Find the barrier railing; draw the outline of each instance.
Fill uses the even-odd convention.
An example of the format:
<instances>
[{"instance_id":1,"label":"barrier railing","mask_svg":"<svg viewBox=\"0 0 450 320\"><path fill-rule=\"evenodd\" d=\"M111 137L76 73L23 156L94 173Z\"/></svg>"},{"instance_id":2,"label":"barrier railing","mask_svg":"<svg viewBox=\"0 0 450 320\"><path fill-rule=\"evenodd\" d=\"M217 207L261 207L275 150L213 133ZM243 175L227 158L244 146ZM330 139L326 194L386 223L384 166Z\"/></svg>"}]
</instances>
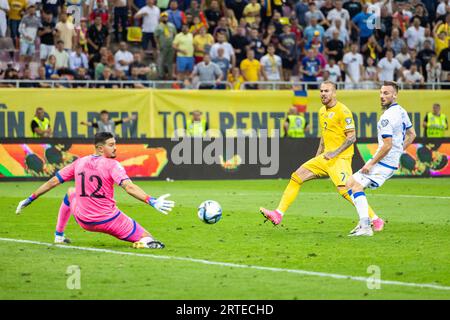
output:
<instances>
[{"instance_id":1,"label":"barrier railing","mask_svg":"<svg viewBox=\"0 0 450 320\"><path fill-rule=\"evenodd\" d=\"M104 80L30 80L0 79L0 87L29 88L62 88L130 88L137 89L141 88L158 89L178 89L183 88L183 81L156 81L112 80L108 81ZM318 88L321 82L285 81L257 81L255 82L243 82L240 87L241 90L257 89L262 90L290 90L296 87L302 86L305 90ZM405 90L427 89L431 90L450 89L450 82L427 82L422 84L416 84L398 83L400 89ZM373 82L363 81L356 84L343 82L336 82L338 90L359 90L378 89L381 83ZM219 82L197 82L194 86L195 89L225 89L223 88L233 89L233 85L229 82L225 81Z\"/></svg>"}]
</instances>

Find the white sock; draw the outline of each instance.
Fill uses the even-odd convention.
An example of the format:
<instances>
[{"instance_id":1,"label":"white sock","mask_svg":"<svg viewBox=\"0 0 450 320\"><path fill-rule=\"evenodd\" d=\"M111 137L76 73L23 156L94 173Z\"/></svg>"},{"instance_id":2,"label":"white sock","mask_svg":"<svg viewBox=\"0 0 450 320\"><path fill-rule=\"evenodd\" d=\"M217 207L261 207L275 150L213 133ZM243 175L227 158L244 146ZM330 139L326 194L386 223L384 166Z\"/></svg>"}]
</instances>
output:
<instances>
[{"instance_id":1,"label":"white sock","mask_svg":"<svg viewBox=\"0 0 450 320\"><path fill-rule=\"evenodd\" d=\"M370 221L368 213L369 212L368 207L368 202L366 196L364 192L357 192L352 195L353 200L359 216L360 220L360 225L363 227L367 227L370 225Z\"/></svg>"},{"instance_id":2,"label":"white sock","mask_svg":"<svg viewBox=\"0 0 450 320\"><path fill-rule=\"evenodd\" d=\"M145 237L144 237L140 239L140 242L144 243L148 243L155 240L153 239L155 238L153 238L149 236Z\"/></svg>"},{"instance_id":3,"label":"white sock","mask_svg":"<svg viewBox=\"0 0 450 320\"><path fill-rule=\"evenodd\" d=\"M281 215L282 216L285 214L281 211L277 209L275 211Z\"/></svg>"}]
</instances>

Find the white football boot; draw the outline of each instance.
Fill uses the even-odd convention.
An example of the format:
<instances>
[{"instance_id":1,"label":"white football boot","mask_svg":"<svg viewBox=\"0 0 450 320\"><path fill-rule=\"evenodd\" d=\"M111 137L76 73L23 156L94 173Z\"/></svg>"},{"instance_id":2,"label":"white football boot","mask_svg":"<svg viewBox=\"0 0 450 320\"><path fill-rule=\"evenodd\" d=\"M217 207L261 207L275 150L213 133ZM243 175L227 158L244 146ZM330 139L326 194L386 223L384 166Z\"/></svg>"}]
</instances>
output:
<instances>
[{"instance_id":1,"label":"white football boot","mask_svg":"<svg viewBox=\"0 0 450 320\"><path fill-rule=\"evenodd\" d=\"M352 237L357 236L373 236L373 231L371 227L370 226L364 227L363 227L360 225L357 226L357 227L352 230L348 236Z\"/></svg>"}]
</instances>

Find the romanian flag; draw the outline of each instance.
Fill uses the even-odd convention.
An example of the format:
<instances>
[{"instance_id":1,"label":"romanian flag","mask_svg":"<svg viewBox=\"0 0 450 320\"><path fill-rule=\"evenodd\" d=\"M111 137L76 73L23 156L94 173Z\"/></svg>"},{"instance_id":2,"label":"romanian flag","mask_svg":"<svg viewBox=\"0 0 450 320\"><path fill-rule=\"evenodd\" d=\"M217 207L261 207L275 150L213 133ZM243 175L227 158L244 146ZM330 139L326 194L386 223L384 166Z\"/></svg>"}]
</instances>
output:
<instances>
[{"instance_id":1,"label":"romanian flag","mask_svg":"<svg viewBox=\"0 0 450 320\"><path fill-rule=\"evenodd\" d=\"M305 90L294 90L294 94L292 103L294 107L296 107L298 111L302 113L306 112L307 106L307 91Z\"/></svg>"}]
</instances>

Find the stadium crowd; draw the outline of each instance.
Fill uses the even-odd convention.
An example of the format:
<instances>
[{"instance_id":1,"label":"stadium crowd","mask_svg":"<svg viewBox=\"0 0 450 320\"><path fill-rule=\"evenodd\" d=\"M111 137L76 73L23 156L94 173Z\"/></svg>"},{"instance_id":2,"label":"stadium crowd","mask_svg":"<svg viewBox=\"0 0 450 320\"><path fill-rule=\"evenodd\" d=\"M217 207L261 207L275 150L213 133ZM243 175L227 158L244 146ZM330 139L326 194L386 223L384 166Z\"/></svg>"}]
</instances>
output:
<instances>
[{"instance_id":1,"label":"stadium crowd","mask_svg":"<svg viewBox=\"0 0 450 320\"><path fill-rule=\"evenodd\" d=\"M399 1L377 0L318 1L296 0L63 0L0 0L0 27L1 87L16 86L11 80L22 79L21 87L49 87L43 80L75 80L70 85L62 81L57 86L85 87L88 80L102 80L92 86L108 88L119 87L115 81L133 80L129 87L142 88L146 86L145 80L178 80L182 87L193 88L199 80L205 88L225 88L223 81L238 90L243 82L270 81L302 81L313 82L325 80L344 81L346 88L374 88L377 81L395 80L413 88L423 87L424 83L450 82L450 0L420 0Z\"/></svg>"}]
</instances>

